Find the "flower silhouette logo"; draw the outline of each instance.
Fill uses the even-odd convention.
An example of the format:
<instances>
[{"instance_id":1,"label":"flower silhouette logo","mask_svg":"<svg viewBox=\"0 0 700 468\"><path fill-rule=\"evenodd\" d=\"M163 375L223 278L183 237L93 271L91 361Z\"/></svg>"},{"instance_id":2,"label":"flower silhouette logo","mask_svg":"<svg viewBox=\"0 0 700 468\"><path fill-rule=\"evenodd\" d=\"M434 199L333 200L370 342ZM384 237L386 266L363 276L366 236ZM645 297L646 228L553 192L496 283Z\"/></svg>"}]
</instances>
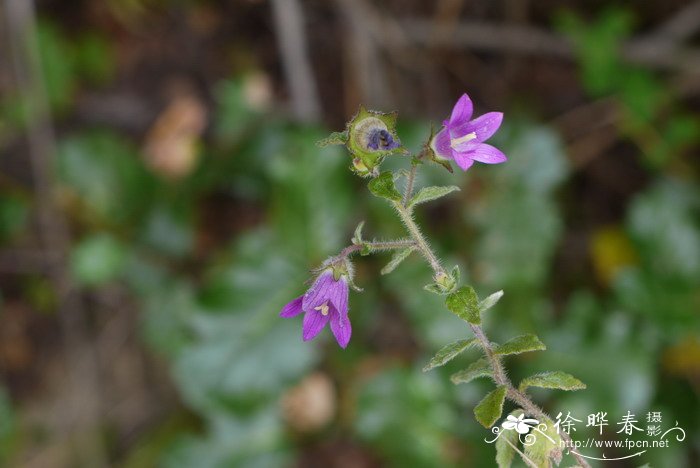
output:
<instances>
[{"instance_id":1,"label":"flower silhouette logo","mask_svg":"<svg viewBox=\"0 0 700 468\"><path fill-rule=\"evenodd\" d=\"M535 427L540 422L535 419L528 419L524 418L524 414L520 414L517 418L512 415L508 415L506 421L502 422L502 427L507 430L511 430L515 429L519 434L527 434L531 427Z\"/></svg>"}]
</instances>

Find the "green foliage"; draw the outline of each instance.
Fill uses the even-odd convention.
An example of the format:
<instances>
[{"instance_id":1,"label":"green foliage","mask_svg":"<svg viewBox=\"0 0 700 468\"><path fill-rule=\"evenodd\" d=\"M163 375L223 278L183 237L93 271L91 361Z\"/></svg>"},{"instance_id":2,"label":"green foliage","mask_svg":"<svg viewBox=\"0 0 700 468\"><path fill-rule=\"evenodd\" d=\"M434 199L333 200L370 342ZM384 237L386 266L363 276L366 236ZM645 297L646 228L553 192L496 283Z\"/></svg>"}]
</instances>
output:
<instances>
[{"instance_id":1,"label":"green foliage","mask_svg":"<svg viewBox=\"0 0 700 468\"><path fill-rule=\"evenodd\" d=\"M475 338L470 339L465 339L456 341L449 344L440 349L430 361L423 369L424 373L436 367L443 366L464 351L478 344Z\"/></svg>"},{"instance_id":2,"label":"green foliage","mask_svg":"<svg viewBox=\"0 0 700 468\"><path fill-rule=\"evenodd\" d=\"M530 376L522 380L519 386L519 390L524 392L529 387L553 388L568 391L585 389L586 385L582 382L571 375L560 371L550 371Z\"/></svg>"},{"instance_id":3,"label":"green foliage","mask_svg":"<svg viewBox=\"0 0 700 468\"><path fill-rule=\"evenodd\" d=\"M454 413L447 401L448 396L444 380L438 375L417 373L414 369L386 369L360 387L357 406L357 417L354 425L357 433L361 439L367 442L392 466L428 467L441 466L450 466L445 448L456 428Z\"/></svg>"},{"instance_id":4,"label":"green foliage","mask_svg":"<svg viewBox=\"0 0 700 468\"><path fill-rule=\"evenodd\" d=\"M2 387L0 387L0 463L7 461L14 450L18 427L16 417L7 391Z\"/></svg>"},{"instance_id":5,"label":"green foliage","mask_svg":"<svg viewBox=\"0 0 700 468\"><path fill-rule=\"evenodd\" d=\"M126 257L126 247L109 234L94 234L85 238L75 245L71 253L70 265L72 273L78 283L92 286L99 285L114 279L120 274L124 266Z\"/></svg>"},{"instance_id":6,"label":"green foliage","mask_svg":"<svg viewBox=\"0 0 700 468\"><path fill-rule=\"evenodd\" d=\"M446 305L449 310L463 320L471 324L477 325L481 323L481 321L478 298L472 287L468 286L463 286L456 291L448 295L446 299Z\"/></svg>"},{"instance_id":7,"label":"green foliage","mask_svg":"<svg viewBox=\"0 0 700 468\"><path fill-rule=\"evenodd\" d=\"M414 251L416 247L408 247L408 248L397 250L392 256L391 260L386 266L382 268L381 273L383 275L390 273Z\"/></svg>"},{"instance_id":8,"label":"green foliage","mask_svg":"<svg viewBox=\"0 0 700 468\"><path fill-rule=\"evenodd\" d=\"M506 355L519 354L534 351L545 350L546 346L542 343L536 335L532 334L525 334L511 339L505 343L494 348L494 353L497 355Z\"/></svg>"},{"instance_id":9,"label":"green foliage","mask_svg":"<svg viewBox=\"0 0 700 468\"><path fill-rule=\"evenodd\" d=\"M477 420L480 424L487 428L491 427L501 416L506 395L508 389L504 386L498 386L497 388L485 396L477 405L474 409L474 413Z\"/></svg>"},{"instance_id":10,"label":"green foliage","mask_svg":"<svg viewBox=\"0 0 700 468\"><path fill-rule=\"evenodd\" d=\"M478 306L481 313L482 313L494 306L500 299L504 293L502 289L490 295L481 301Z\"/></svg>"},{"instance_id":11,"label":"green foliage","mask_svg":"<svg viewBox=\"0 0 700 468\"><path fill-rule=\"evenodd\" d=\"M530 445L524 445L524 454L539 467L547 467L551 466L550 459L555 465L559 465L562 455L562 451L560 447L561 437L551 420L547 419L540 421L538 428L545 423L546 429L542 433L535 431L535 443Z\"/></svg>"},{"instance_id":12,"label":"green foliage","mask_svg":"<svg viewBox=\"0 0 700 468\"><path fill-rule=\"evenodd\" d=\"M460 191L459 187L455 186L448 186L444 187L434 186L429 187L425 187L421 189L412 197L408 206L412 207L419 204L424 203L438 199L447 195L455 191Z\"/></svg>"},{"instance_id":13,"label":"green foliage","mask_svg":"<svg viewBox=\"0 0 700 468\"><path fill-rule=\"evenodd\" d=\"M8 195L0 194L0 241L7 241L11 240L23 231L26 225L28 216L28 208L27 204L23 198L13 195Z\"/></svg>"},{"instance_id":14,"label":"green foliage","mask_svg":"<svg viewBox=\"0 0 700 468\"><path fill-rule=\"evenodd\" d=\"M399 201L403 198L395 186L393 173L389 171L385 171L369 182L368 187L372 194L378 197L393 201Z\"/></svg>"},{"instance_id":15,"label":"green foliage","mask_svg":"<svg viewBox=\"0 0 700 468\"><path fill-rule=\"evenodd\" d=\"M495 443L496 453L496 463L498 464L498 468L510 468L516 453L514 447L517 447L519 440L519 433L514 430L506 430L501 432ZM517 418L524 413L522 410L518 409L509 414Z\"/></svg>"},{"instance_id":16,"label":"green foliage","mask_svg":"<svg viewBox=\"0 0 700 468\"><path fill-rule=\"evenodd\" d=\"M81 216L94 217L99 224L116 225L141 218L151 202L156 181L145 169L134 147L120 136L109 132L94 132L67 138L60 143L57 156L58 175L69 196L76 202L78 211L87 208L88 212Z\"/></svg>"},{"instance_id":17,"label":"green foliage","mask_svg":"<svg viewBox=\"0 0 700 468\"><path fill-rule=\"evenodd\" d=\"M450 379L455 384L467 383L477 378L486 377L492 377L493 371L487 358L481 358L470 365L468 368L451 375Z\"/></svg>"},{"instance_id":18,"label":"green foliage","mask_svg":"<svg viewBox=\"0 0 700 468\"><path fill-rule=\"evenodd\" d=\"M324 148L331 145L346 145L348 137L347 130L342 132L333 132L327 137L316 142L316 145L321 148Z\"/></svg>"}]
</instances>

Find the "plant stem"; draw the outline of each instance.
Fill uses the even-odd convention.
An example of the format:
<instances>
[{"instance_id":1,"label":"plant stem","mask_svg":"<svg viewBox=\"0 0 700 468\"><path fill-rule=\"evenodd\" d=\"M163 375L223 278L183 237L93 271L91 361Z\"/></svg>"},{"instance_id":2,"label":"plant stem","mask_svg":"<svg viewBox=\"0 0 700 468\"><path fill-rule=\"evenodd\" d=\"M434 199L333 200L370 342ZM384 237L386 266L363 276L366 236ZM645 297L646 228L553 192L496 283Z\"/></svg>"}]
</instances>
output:
<instances>
[{"instance_id":1,"label":"plant stem","mask_svg":"<svg viewBox=\"0 0 700 468\"><path fill-rule=\"evenodd\" d=\"M541 420L551 420L542 409L537 406L526 394L516 389L508 378L501 361L495 354L491 342L487 337L480 325L469 324L492 368L495 383L500 386L505 386L507 390L506 397L521 407L529 414ZM436 277L446 273L442 266L413 219L407 205L407 201L410 197L418 166L413 165L408 177L406 188L403 199L403 203L392 202L407 230L415 242L417 248L427 260L434 272ZM586 460L577 453L570 451L580 465L585 468L591 468ZM570 435L564 431L560 431L560 435L570 449L572 445Z\"/></svg>"},{"instance_id":2,"label":"plant stem","mask_svg":"<svg viewBox=\"0 0 700 468\"><path fill-rule=\"evenodd\" d=\"M391 250L403 249L408 247L417 246L415 240L403 240L383 242L364 242L361 244L354 244L346 247L336 256L331 258L331 262L341 260L367 247L374 251Z\"/></svg>"},{"instance_id":3,"label":"plant stem","mask_svg":"<svg viewBox=\"0 0 700 468\"><path fill-rule=\"evenodd\" d=\"M413 219L410 212L406 206L398 202L394 202L393 204L410 235L415 242L417 248L426 259L437 276L447 274L435 254L434 254L419 228Z\"/></svg>"}]
</instances>

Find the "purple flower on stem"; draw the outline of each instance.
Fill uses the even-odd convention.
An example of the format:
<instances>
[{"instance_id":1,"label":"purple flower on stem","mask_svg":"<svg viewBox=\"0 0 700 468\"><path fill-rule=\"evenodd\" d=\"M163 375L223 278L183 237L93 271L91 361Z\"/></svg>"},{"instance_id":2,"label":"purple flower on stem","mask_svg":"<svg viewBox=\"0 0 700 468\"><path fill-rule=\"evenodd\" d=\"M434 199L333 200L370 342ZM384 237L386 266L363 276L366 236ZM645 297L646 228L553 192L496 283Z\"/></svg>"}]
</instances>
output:
<instances>
[{"instance_id":1,"label":"purple flower on stem","mask_svg":"<svg viewBox=\"0 0 700 468\"><path fill-rule=\"evenodd\" d=\"M484 142L494 134L500 127L503 116L502 112L490 112L471 120L473 109L473 104L467 94L463 94L454 107L450 119L443 122L443 127L431 141L431 147L437 158L444 160L449 159L454 160L459 167L465 171L470 168L475 161L490 164L497 164L505 162L507 158L500 150Z\"/></svg>"},{"instance_id":2,"label":"purple flower on stem","mask_svg":"<svg viewBox=\"0 0 700 468\"><path fill-rule=\"evenodd\" d=\"M303 340L308 341L316 337L329 321L331 329L338 343L342 348L346 348L351 336L352 330L348 315L348 295L349 291L347 275L343 274L336 280L332 269L328 268L321 273L310 288L304 295L297 298L285 305L279 315L284 318L294 317L302 312L306 313L303 320Z\"/></svg>"}]
</instances>

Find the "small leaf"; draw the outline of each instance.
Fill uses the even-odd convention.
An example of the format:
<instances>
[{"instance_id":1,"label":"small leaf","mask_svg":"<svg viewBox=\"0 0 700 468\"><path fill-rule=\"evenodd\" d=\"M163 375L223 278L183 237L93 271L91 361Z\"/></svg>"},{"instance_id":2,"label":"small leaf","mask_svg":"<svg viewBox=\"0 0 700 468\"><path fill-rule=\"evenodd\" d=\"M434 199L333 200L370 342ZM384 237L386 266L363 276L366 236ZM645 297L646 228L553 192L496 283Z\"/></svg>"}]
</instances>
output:
<instances>
[{"instance_id":1,"label":"small leaf","mask_svg":"<svg viewBox=\"0 0 700 468\"><path fill-rule=\"evenodd\" d=\"M346 144L348 137L347 130L342 132L335 132L331 133L328 137L320 140L316 142L316 146L323 148L332 145L342 145Z\"/></svg>"},{"instance_id":2,"label":"small leaf","mask_svg":"<svg viewBox=\"0 0 700 468\"><path fill-rule=\"evenodd\" d=\"M536 335L532 334L525 334L514 338L503 344L498 346L494 349L494 353L498 355L506 355L519 354L532 351L545 350L546 346L542 343Z\"/></svg>"},{"instance_id":3,"label":"small leaf","mask_svg":"<svg viewBox=\"0 0 700 468\"><path fill-rule=\"evenodd\" d=\"M560 371L552 371L536 374L528 377L521 381L519 388L520 391L524 391L529 387L552 388L570 391L583 389L587 388L585 384L571 375Z\"/></svg>"},{"instance_id":4,"label":"small leaf","mask_svg":"<svg viewBox=\"0 0 700 468\"><path fill-rule=\"evenodd\" d=\"M393 173L389 171L385 171L375 178L370 181L368 185L369 190L376 196L394 201L400 201L402 197L396 188L393 177Z\"/></svg>"},{"instance_id":5,"label":"small leaf","mask_svg":"<svg viewBox=\"0 0 700 468\"><path fill-rule=\"evenodd\" d=\"M491 427L501 416L507 390L505 386L500 386L485 396L477 405L474 409L475 416L478 422L487 428Z\"/></svg>"},{"instance_id":6,"label":"small leaf","mask_svg":"<svg viewBox=\"0 0 700 468\"><path fill-rule=\"evenodd\" d=\"M412 246L407 248L396 251L393 255L390 261L381 271L382 275L390 273L404 260L416 249Z\"/></svg>"},{"instance_id":7,"label":"small leaf","mask_svg":"<svg viewBox=\"0 0 700 468\"><path fill-rule=\"evenodd\" d=\"M487 297L479 303L479 308L481 312L483 312L489 309L495 305L500 299L504 293L502 289L492 294Z\"/></svg>"},{"instance_id":8,"label":"small leaf","mask_svg":"<svg viewBox=\"0 0 700 468\"><path fill-rule=\"evenodd\" d=\"M472 324L477 325L481 323L481 321L478 304L478 299L476 294L471 286L463 286L456 291L448 295L446 302L447 308L453 313L462 319Z\"/></svg>"},{"instance_id":9,"label":"small leaf","mask_svg":"<svg viewBox=\"0 0 700 468\"><path fill-rule=\"evenodd\" d=\"M561 442L561 438L552 421L548 419L541 420L538 428L542 428L542 433L538 432L533 433L535 436L534 443L529 445L524 446L525 455L533 461L538 466L551 466L550 459L558 466L562 456Z\"/></svg>"},{"instance_id":10,"label":"small leaf","mask_svg":"<svg viewBox=\"0 0 700 468\"><path fill-rule=\"evenodd\" d=\"M452 270L451 272L451 276L453 280L455 285L459 285L461 278L461 274L460 269L458 265L455 265Z\"/></svg>"},{"instance_id":11,"label":"small leaf","mask_svg":"<svg viewBox=\"0 0 700 468\"><path fill-rule=\"evenodd\" d=\"M445 295L447 293L446 292L443 287L435 283L432 283L425 286L424 287L425 290L435 294L441 295Z\"/></svg>"},{"instance_id":12,"label":"small leaf","mask_svg":"<svg viewBox=\"0 0 700 468\"><path fill-rule=\"evenodd\" d=\"M486 377L492 377L492 369L490 364L486 358L482 358L470 365L468 368L453 374L450 378L454 384L467 383L477 378Z\"/></svg>"},{"instance_id":13,"label":"small leaf","mask_svg":"<svg viewBox=\"0 0 700 468\"><path fill-rule=\"evenodd\" d=\"M362 234L362 230L364 225L364 221L361 221L357 226L354 232L354 236L352 237L351 242L355 245L361 245L363 242Z\"/></svg>"},{"instance_id":14,"label":"small leaf","mask_svg":"<svg viewBox=\"0 0 700 468\"><path fill-rule=\"evenodd\" d=\"M496 453L496 462L499 468L510 468L516 452L514 448L518 446L518 442L519 433L514 430L507 430L501 432L495 443ZM514 417L519 417L523 412L520 408L510 413Z\"/></svg>"},{"instance_id":15,"label":"small leaf","mask_svg":"<svg viewBox=\"0 0 700 468\"><path fill-rule=\"evenodd\" d=\"M414 206L418 204L423 203L437 199L447 195L455 191L459 191L461 189L456 186L433 186L429 187L424 187L414 195L410 201L409 206Z\"/></svg>"},{"instance_id":16,"label":"small leaf","mask_svg":"<svg viewBox=\"0 0 700 468\"><path fill-rule=\"evenodd\" d=\"M126 247L110 234L94 234L80 241L71 252L70 263L72 274L79 283L92 286L103 284L117 277L123 270L127 253Z\"/></svg>"},{"instance_id":17,"label":"small leaf","mask_svg":"<svg viewBox=\"0 0 700 468\"><path fill-rule=\"evenodd\" d=\"M424 373L436 367L442 366L467 349L473 346L478 341L474 338L469 339L459 340L447 345L440 349L430 361L423 369Z\"/></svg>"}]
</instances>

